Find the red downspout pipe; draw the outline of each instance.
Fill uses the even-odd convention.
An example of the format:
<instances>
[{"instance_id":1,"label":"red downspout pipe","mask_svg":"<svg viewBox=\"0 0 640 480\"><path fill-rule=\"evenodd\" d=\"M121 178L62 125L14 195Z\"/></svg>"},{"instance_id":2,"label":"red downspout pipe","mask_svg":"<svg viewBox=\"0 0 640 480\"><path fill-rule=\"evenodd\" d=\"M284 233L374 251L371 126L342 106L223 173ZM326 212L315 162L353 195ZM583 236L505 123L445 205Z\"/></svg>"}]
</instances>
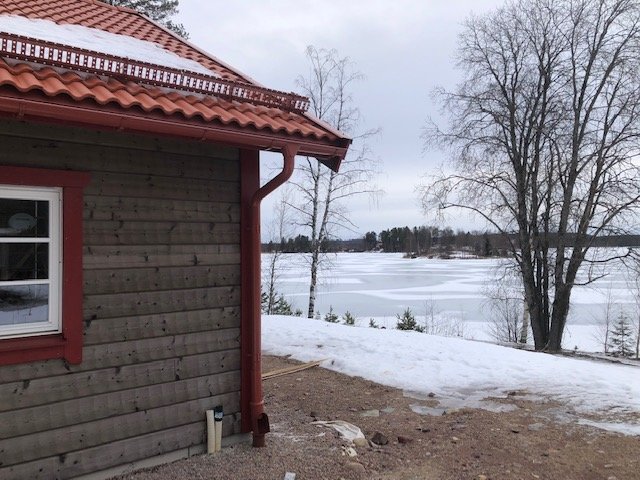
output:
<instances>
[{"instance_id":1,"label":"red downspout pipe","mask_svg":"<svg viewBox=\"0 0 640 480\"><path fill-rule=\"evenodd\" d=\"M241 365L242 375L242 431L253 431L253 447L261 447L265 446L265 434L270 430L268 418L264 411L261 370L261 270L260 207L261 201L270 193L287 181L293 173L295 156L298 150L298 145L287 144L283 149L284 163L282 171L261 188L259 188L259 155L257 150L241 150L242 173L241 186L242 220L241 248L242 278L241 347L242 355Z\"/></svg>"}]
</instances>

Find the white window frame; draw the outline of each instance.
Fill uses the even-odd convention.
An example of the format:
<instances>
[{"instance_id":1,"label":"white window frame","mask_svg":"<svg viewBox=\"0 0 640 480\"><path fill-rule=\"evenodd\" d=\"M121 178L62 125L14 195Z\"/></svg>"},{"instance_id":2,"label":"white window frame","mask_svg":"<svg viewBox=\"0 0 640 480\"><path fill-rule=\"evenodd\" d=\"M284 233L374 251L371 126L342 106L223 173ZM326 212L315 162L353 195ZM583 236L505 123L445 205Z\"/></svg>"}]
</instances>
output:
<instances>
[{"instance_id":1,"label":"white window frame","mask_svg":"<svg viewBox=\"0 0 640 480\"><path fill-rule=\"evenodd\" d=\"M62 332L62 241L61 235L62 227L62 188L7 185L0 185L0 198L6 198L22 200L48 201L49 209L49 237L0 237L0 243L49 243L49 251L48 280L32 280L0 281L0 286L49 285L48 322L38 322L15 325L0 325L0 339L60 333Z\"/></svg>"}]
</instances>

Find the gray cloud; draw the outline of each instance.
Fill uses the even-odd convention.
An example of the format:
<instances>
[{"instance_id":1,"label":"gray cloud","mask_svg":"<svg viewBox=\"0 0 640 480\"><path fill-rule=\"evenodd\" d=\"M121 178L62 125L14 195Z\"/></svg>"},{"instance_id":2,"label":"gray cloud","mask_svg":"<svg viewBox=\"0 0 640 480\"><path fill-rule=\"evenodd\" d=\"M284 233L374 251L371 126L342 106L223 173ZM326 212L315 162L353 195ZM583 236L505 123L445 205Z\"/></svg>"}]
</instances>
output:
<instances>
[{"instance_id":1,"label":"gray cloud","mask_svg":"<svg viewBox=\"0 0 640 480\"><path fill-rule=\"evenodd\" d=\"M349 56L366 77L353 96L362 113L362 128L381 128L380 137L372 142L373 151L382 161L383 174L378 183L388 193L380 200L378 209L372 208L368 199L361 199L350 204L353 219L361 231L378 230L398 225L417 225L429 221L420 213L414 188L422 174L440 163L442 159L439 152L424 152L419 135L427 117L437 115L437 111L430 98L430 92L438 85L450 87L456 83L455 56L456 39L463 21L472 12L481 13L502 3L498 0L354 0L325 0L321 2L306 0L290 0L219 2L181 0L178 21L183 23L191 35L192 42L268 87L290 91L295 89L294 79L308 70L303 51L307 45L338 50L342 56ZM263 217L269 218L270 205L268 201L263 207ZM466 219L460 224L470 224Z\"/></svg>"}]
</instances>

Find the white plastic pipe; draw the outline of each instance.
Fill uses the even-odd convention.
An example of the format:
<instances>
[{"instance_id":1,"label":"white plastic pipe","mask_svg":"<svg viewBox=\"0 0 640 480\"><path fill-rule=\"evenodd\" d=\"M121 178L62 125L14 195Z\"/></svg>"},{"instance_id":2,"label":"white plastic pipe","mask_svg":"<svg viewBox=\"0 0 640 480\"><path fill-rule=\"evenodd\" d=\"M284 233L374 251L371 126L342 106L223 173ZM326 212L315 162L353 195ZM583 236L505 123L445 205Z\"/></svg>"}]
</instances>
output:
<instances>
[{"instance_id":1,"label":"white plastic pipe","mask_svg":"<svg viewBox=\"0 0 640 480\"><path fill-rule=\"evenodd\" d=\"M215 451L217 452L221 451L222 442L223 418L223 410L222 406L219 406L214 409L215 440Z\"/></svg>"},{"instance_id":2,"label":"white plastic pipe","mask_svg":"<svg viewBox=\"0 0 640 480\"><path fill-rule=\"evenodd\" d=\"M214 410L206 410L207 432L207 451L210 455L216 451L216 424L220 422L215 422L214 417Z\"/></svg>"}]
</instances>

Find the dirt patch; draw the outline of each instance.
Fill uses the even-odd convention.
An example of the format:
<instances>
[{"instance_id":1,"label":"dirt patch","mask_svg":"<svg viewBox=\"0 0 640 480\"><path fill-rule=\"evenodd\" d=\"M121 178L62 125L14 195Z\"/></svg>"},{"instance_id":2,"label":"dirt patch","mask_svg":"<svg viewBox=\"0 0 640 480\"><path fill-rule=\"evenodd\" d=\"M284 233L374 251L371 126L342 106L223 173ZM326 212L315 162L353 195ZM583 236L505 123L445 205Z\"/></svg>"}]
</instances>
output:
<instances>
[{"instance_id":1,"label":"dirt patch","mask_svg":"<svg viewBox=\"0 0 640 480\"><path fill-rule=\"evenodd\" d=\"M271 418L272 433L267 436L267 447L258 450L245 445L233 446L214 456L203 455L121 477L134 480L221 478L225 479L282 480L287 471L296 473L296 480L339 479L384 479L459 480L463 479L632 480L640 478L640 439L607 432L558 420L571 417L572 411L553 401L527 399L526 392L512 392L507 398L495 400L514 410L498 413L472 409L453 410L443 415L424 415L414 412L422 408L438 410L438 397L409 398L401 391L357 378L352 378L321 368L314 368L264 381L266 411ZM316 420L344 420L360 427L369 440L378 432L388 440L388 444L355 447L358 456L350 457L347 450L348 444L332 429L312 424ZM297 363L284 358L264 357L264 370L269 371Z\"/></svg>"}]
</instances>

